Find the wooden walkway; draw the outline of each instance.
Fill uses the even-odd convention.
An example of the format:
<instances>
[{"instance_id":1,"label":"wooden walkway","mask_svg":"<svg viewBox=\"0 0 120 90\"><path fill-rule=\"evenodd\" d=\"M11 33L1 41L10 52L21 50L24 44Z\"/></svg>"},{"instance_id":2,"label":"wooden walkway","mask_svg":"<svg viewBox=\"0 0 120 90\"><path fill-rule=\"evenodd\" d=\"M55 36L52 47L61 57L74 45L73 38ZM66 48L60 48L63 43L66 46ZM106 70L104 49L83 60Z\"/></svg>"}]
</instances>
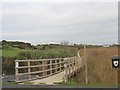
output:
<instances>
[{"instance_id":1,"label":"wooden walkway","mask_svg":"<svg viewBox=\"0 0 120 90\"><path fill-rule=\"evenodd\" d=\"M37 83L37 85L40 84L54 85L56 83L65 81L64 80L64 72L64 71L57 74L51 76L41 79L30 81L31 82L36 85Z\"/></svg>"},{"instance_id":2,"label":"wooden walkway","mask_svg":"<svg viewBox=\"0 0 120 90\"><path fill-rule=\"evenodd\" d=\"M69 71L69 70L68 68L67 71L66 70L63 71L54 75L44 78L36 80L31 81L32 83L36 85L41 84L54 85L57 83L65 81L65 77L66 73L66 72L69 73L69 74L66 78L70 78L79 72L79 71L74 71L74 74L72 70L71 68L70 71L71 69L70 73L71 72L70 74ZM74 69L75 70L75 66Z\"/></svg>"},{"instance_id":3,"label":"wooden walkway","mask_svg":"<svg viewBox=\"0 0 120 90\"><path fill-rule=\"evenodd\" d=\"M60 82L63 81L67 82L68 78L69 78L79 72L79 68L81 68L82 64L82 60L80 56L78 54L78 57L61 58L46 59L30 60L16 60L15 63L15 70L16 82L30 81L36 83L34 84L44 83L48 84L52 84L56 82Z\"/></svg>"}]
</instances>

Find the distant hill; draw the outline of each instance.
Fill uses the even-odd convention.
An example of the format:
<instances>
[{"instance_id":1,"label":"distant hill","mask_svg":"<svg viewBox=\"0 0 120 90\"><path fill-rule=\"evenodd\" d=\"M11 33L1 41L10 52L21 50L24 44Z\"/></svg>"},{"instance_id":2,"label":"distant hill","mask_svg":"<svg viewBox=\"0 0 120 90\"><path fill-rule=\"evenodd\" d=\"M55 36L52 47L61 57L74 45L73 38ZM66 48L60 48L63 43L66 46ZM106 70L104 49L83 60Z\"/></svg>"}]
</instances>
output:
<instances>
[{"instance_id":1,"label":"distant hill","mask_svg":"<svg viewBox=\"0 0 120 90\"><path fill-rule=\"evenodd\" d=\"M2 40L2 44L1 42L2 46L7 45L8 46L17 47L21 49L26 49L26 48L30 49L32 47L31 43L27 43L18 41L10 41Z\"/></svg>"}]
</instances>

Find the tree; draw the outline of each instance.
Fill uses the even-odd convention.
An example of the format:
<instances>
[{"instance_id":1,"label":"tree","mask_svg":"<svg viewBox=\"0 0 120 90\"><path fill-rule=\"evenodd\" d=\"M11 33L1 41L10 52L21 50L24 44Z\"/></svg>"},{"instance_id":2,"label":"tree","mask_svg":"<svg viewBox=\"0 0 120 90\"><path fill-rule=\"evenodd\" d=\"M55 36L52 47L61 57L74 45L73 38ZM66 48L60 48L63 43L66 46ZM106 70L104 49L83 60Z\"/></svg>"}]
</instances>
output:
<instances>
[{"instance_id":1,"label":"tree","mask_svg":"<svg viewBox=\"0 0 120 90\"><path fill-rule=\"evenodd\" d=\"M68 45L69 43L70 42L63 40L65 41L61 41L60 44L63 45Z\"/></svg>"},{"instance_id":2,"label":"tree","mask_svg":"<svg viewBox=\"0 0 120 90\"><path fill-rule=\"evenodd\" d=\"M2 45L6 45L7 41L6 40L2 40Z\"/></svg>"}]
</instances>

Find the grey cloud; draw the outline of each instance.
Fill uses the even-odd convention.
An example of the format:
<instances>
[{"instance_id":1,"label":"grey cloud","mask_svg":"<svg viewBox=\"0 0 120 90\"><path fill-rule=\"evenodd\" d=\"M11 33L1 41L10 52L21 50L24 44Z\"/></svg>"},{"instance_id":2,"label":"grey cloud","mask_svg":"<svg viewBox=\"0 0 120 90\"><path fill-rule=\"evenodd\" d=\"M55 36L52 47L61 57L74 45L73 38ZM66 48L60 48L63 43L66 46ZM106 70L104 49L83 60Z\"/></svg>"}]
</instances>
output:
<instances>
[{"instance_id":1,"label":"grey cloud","mask_svg":"<svg viewBox=\"0 0 120 90\"><path fill-rule=\"evenodd\" d=\"M81 42L93 44L94 43L117 43L117 18L117 3L31 3L23 4L25 3L12 4L12 6L10 3L3 5L3 24L2 22L3 30L3 38L12 40L13 39L31 41L32 43L47 42L53 41L58 42L62 40L67 40L71 42L72 43L83 43ZM109 41L106 39L110 39ZM38 38L37 40L35 39ZM100 39L103 38L105 39Z\"/></svg>"}]
</instances>

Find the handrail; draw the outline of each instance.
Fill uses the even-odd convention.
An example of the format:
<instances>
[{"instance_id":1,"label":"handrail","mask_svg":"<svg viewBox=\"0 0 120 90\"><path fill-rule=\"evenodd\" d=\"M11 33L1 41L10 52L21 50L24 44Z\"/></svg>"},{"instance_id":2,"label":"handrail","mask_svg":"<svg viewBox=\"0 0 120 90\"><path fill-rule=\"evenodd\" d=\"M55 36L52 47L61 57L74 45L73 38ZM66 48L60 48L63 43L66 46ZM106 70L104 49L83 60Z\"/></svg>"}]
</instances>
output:
<instances>
[{"instance_id":1,"label":"handrail","mask_svg":"<svg viewBox=\"0 0 120 90\"><path fill-rule=\"evenodd\" d=\"M60 58L46 59L41 59L37 60L39 59L35 60L16 60L15 63L15 70L16 82L22 81L21 79L20 81L20 76L27 75L28 75L28 79L25 80L32 80L32 74L36 74L36 75L40 73L42 73L41 79L43 77L48 77L46 76L52 75L59 72L63 71L65 68L65 63L69 69L73 68L74 66L79 68L78 62L78 58L80 57L68 57L66 58ZM39 65L31 65L31 62L38 62L36 61L41 61L43 62ZM20 68L21 69L23 69L26 68L27 70L27 72L21 73L19 73ZM40 70L31 72L31 68L41 68ZM27 62L27 65L25 66L19 66L19 63L22 62L24 63ZM54 60L55 62L53 63L52 61ZM47 64L49 60L49 62L51 63ZM59 62L56 61L59 60ZM54 64L54 68L53 66ZM49 69L48 67L49 65ZM49 71L49 75L48 73Z\"/></svg>"}]
</instances>

